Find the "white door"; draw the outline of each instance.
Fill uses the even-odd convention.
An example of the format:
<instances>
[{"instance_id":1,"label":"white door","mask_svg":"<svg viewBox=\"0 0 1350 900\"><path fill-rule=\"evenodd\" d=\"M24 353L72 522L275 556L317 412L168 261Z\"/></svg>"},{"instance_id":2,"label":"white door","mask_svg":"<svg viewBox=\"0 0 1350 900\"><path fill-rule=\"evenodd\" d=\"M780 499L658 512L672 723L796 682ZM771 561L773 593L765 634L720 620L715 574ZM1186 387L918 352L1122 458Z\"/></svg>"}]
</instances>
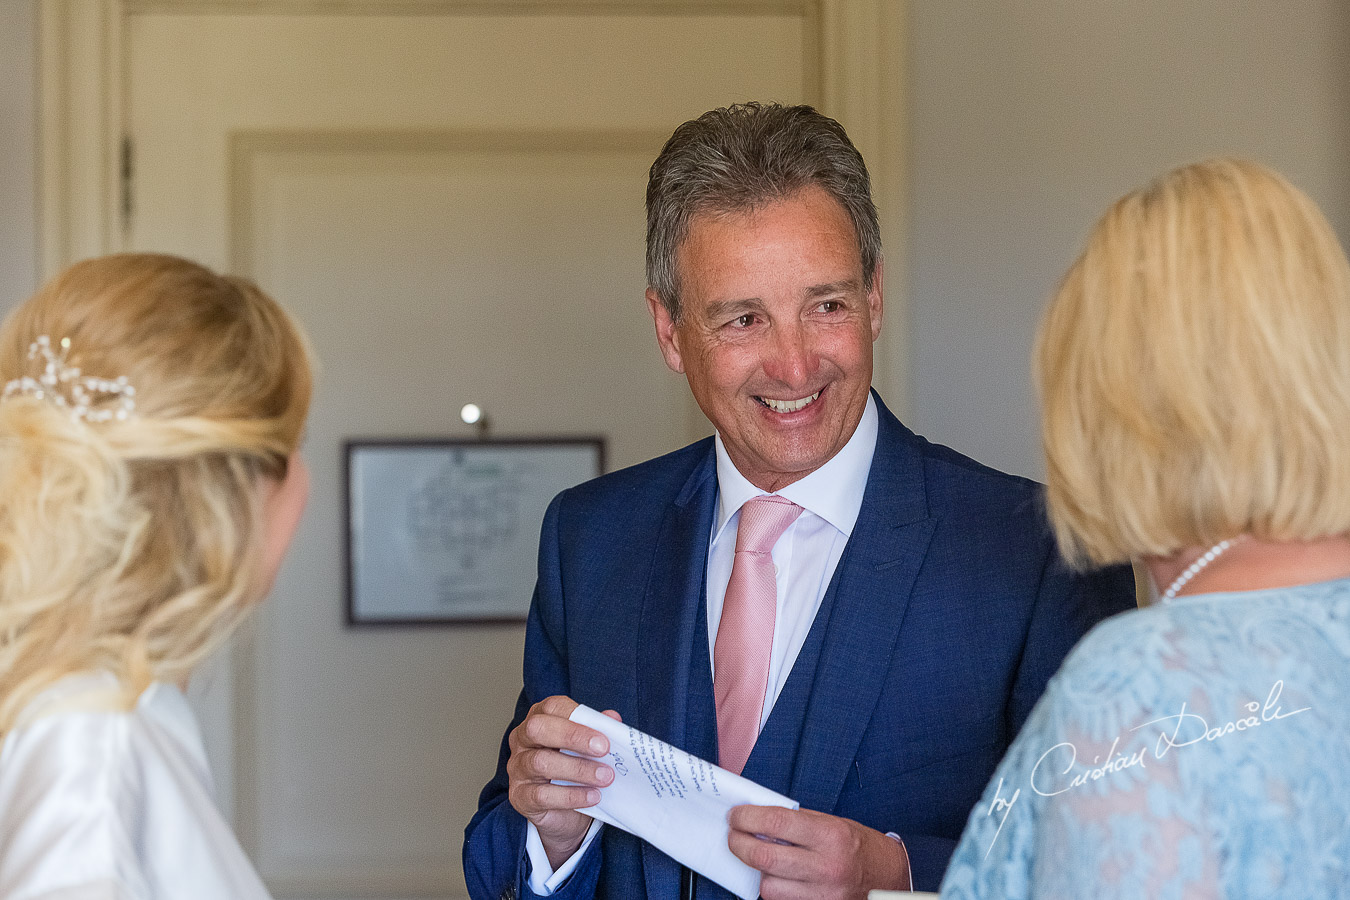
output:
<instances>
[{"instance_id":1,"label":"white door","mask_svg":"<svg viewBox=\"0 0 1350 900\"><path fill-rule=\"evenodd\" d=\"M253 277L305 322L322 370L304 451L313 470L312 503L274 594L232 650L195 681L225 804L267 881L280 896L464 896L458 849L519 689L521 625L369 630L344 626L343 440L360 437L471 437L457 412L468 401L485 407L496 435L605 435L610 468L632 464L708 433L684 383L661 364L643 300L643 194L647 168L674 125L714 106L749 98L815 102L845 121L876 171L882 210L896 201L898 123L886 123L899 88L898 61L882 50L900 15L887 0L848 3L663 0L345 0L51 0L44 9L44 60L51 77L44 134L61 148L46 183L48 267L111 248L168 251ZM897 341L880 361L900 388ZM894 233L889 285L899 285Z\"/></svg>"}]
</instances>

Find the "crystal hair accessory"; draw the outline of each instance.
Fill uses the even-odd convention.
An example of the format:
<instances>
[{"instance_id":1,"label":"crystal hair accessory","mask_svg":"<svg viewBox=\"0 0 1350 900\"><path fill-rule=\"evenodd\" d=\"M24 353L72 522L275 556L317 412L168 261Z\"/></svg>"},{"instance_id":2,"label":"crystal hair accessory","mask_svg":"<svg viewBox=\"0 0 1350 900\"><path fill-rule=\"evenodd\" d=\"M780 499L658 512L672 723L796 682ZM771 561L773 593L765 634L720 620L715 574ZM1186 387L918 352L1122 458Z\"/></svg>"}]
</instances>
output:
<instances>
[{"instance_id":1,"label":"crystal hair accessory","mask_svg":"<svg viewBox=\"0 0 1350 900\"><path fill-rule=\"evenodd\" d=\"M67 359L71 343L68 337L60 339L60 353L54 352L48 335L41 335L30 345L28 359L35 359L40 355L45 361L44 372L37 377L26 376L11 380L4 387L3 398L19 395L31 396L70 411L72 420L94 423L128 419L135 410L135 389L124 376L108 379L83 375L80 368L69 365ZM95 409L94 405L112 398L117 398L116 405Z\"/></svg>"}]
</instances>

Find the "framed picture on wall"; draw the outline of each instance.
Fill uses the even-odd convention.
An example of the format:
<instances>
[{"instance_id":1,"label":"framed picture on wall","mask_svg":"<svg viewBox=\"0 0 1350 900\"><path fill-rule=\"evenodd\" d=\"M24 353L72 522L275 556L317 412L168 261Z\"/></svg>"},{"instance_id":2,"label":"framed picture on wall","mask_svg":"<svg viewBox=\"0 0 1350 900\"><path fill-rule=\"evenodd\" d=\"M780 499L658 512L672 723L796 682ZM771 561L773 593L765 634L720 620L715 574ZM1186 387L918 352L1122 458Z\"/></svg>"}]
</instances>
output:
<instances>
[{"instance_id":1,"label":"framed picture on wall","mask_svg":"<svg viewBox=\"0 0 1350 900\"><path fill-rule=\"evenodd\" d=\"M427 440L350 440L345 443L346 609L348 624L355 626L413 625L524 621L535 582L539 530L548 504L558 492L601 474L605 462L602 438Z\"/></svg>"}]
</instances>

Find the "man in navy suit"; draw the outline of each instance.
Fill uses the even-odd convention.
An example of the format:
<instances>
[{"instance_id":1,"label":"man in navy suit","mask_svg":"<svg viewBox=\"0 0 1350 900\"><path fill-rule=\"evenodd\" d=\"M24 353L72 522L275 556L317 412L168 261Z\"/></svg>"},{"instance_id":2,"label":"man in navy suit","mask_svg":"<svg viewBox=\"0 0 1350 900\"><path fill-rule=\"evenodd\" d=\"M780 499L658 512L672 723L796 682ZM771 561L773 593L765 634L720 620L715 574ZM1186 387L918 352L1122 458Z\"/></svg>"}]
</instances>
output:
<instances>
[{"instance_id":1,"label":"man in navy suit","mask_svg":"<svg viewBox=\"0 0 1350 900\"><path fill-rule=\"evenodd\" d=\"M760 617L772 644L744 776L800 801L801 810L742 806L731 812L730 850L762 873L763 898L863 898L871 888L935 890L963 826L993 770L1067 651L1098 620L1133 605L1133 583L1127 569L1082 576L1067 571L1055 550L1036 484L991 470L909 432L871 391L873 345L883 321L880 233L864 163L838 123L806 107L748 104L713 111L678 128L652 167L648 190L648 300L663 357L687 382L717 437L574 488L554 499L542 529L538 583L527 627L523 688L497 767L465 836L464 871L474 900L539 896L615 900L728 897L726 890L688 872L650 845L585 815L614 773L591 758L608 751L604 737L567 719L579 701L709 760L727 760L727 737L719 734L723 615L741 600L731 582L739 522L753 499L770 493L801 508L772 546L771 615Z\"/></svg>"}]
</instances>

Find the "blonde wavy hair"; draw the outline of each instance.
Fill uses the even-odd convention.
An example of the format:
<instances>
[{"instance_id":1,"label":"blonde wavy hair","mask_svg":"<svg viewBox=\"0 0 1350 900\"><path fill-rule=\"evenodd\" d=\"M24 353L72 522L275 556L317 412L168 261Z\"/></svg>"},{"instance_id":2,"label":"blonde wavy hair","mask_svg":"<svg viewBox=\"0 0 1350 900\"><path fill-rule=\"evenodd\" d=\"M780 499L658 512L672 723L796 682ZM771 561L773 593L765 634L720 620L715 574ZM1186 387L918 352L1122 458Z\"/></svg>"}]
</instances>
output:
<instances>
[{"instance_id":1,"label":"blonde wavy hair","mask_svg":"<svg viewBox=\"0 0 1350 900\"><path fill-rule=\"evenodd\" d=\"M265 588L261 571L263 479L282 480L300 440L312 390L311 356L302 330L278 304L247 280L218 275L190 261L162 255L122 254L85 261L70 267L9 316L0 329L0 382L42 374L43 359L30 359L29 346L43 334L55 345L69 338L68 363L90 377L125 377L136 390L134 415L124 421L93 422L73 419L69 410L28 392L0 399L0 736L9 730L28 701L56 680L77 670L106 670L116 675L128 704L153 680L180 681L225 638Z\"/></svg>"},{"instance_id":2,"label":"blonde wavy hair","mask_svg":"<svg viewBox=\"0 0 1350 900\"><path fill-rule=\"evenodd\" d=\"M1243 534L1276 541L1308 540L1350 532L1350 266L1328 222L1312 201L1278 174L1255 163L1217 158L1180 168L1117 201L1095 227L1081 256L1068 271L1042 322L1035 351L1035 375L1043 409L1042 435L1048 466L1048 503L1062 551L1079 565L1112 563L1175 552Z\"/></svg>"}]
</instances>

